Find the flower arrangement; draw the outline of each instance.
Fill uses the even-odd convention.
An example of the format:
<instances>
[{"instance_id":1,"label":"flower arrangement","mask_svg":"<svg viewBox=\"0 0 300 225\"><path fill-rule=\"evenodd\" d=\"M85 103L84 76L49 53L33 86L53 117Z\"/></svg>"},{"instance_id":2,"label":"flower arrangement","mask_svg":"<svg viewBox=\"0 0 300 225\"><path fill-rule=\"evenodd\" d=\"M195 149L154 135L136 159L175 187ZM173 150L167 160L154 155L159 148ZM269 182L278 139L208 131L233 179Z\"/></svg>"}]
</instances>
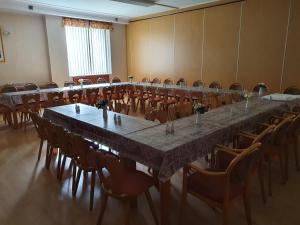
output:
<instances>
[{"instance_id":1,"label":"flower arrangement","mask_svg":"<svg viewBox=\"0 0 300 225\"><path fill-rule=\"evenodd\" d=\"M103 100L99 100L96 104L96 106L99 110L101 108L102 109L106 109L107 106L109 102L107 99L101 99Z\"/></svg>"},{"instance_id":2,"label":"flower arrangement","mask_svg":"<svg viewBox=\"0 0 300 225\"><path fill-rule=\"evenodd\" d=\"M128 79L131 83L134 77L132 75L128 75Z\"/></svg>"},{"instance_id":3,"label":"flower arrangement","mask_svg":"<svg viewBox=\"0 0 300 225\"><path fill-rule=\"evenodd\" d=\"M195 103L193 107L195 112L201 114L205 114L203 113L207 112L207 108L204 104L200 103Z\"/></svg>"}]
</instances>

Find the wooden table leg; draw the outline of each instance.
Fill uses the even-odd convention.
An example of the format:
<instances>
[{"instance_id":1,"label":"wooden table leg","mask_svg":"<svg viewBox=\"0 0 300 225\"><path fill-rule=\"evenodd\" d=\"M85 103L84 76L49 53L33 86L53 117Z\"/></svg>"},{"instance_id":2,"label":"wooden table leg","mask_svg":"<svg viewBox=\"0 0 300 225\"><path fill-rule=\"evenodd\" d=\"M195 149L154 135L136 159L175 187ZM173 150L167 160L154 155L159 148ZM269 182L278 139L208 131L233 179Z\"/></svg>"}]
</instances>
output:
<instances>
[{"instance_id":1,"label":"wooden table leg","mask_svg":"<svg viewBox=\"0 0 300 225\"><path fill-rule=\"evenodd\" d=\"M160 225L168 225L169 223L169 214L168 214L170 207L170 190L171 184L170 180L165 181L167 182L160 182Z\"/></svg>"}]
</instances>

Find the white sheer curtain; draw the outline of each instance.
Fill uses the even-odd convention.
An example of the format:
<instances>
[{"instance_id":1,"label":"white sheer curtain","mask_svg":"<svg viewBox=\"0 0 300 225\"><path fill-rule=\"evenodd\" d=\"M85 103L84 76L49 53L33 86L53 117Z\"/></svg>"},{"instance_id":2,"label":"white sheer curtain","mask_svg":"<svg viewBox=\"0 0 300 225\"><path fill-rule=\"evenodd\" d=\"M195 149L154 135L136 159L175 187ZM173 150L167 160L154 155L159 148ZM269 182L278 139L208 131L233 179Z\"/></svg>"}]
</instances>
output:
<instances>
[{"instance_id":1,"label":"white sheer curtain","mask_svg":"<svg viewBox=\"0 0 300 225\"><path fill-rule=\"evenodd\" d=\"M70 76L104 74L111 74L111 53L110 34L110 30L104 29L97 29L85 27L65 26L67 47L68 56L69 74Z\"/></svg>"}]
</instances>

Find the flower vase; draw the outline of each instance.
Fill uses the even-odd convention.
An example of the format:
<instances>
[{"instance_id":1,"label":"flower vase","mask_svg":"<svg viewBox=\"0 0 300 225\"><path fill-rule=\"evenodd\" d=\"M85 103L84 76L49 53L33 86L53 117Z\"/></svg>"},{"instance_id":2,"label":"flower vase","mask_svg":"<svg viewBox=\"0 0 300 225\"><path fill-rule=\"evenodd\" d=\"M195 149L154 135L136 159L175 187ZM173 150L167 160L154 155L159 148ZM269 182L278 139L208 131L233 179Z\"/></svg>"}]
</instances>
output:
<instances>
[{"instance_id":1,"label":"flower vase","mask_svg":"<svg viewBox=\"0 0 300 225\"><path fill-rule=\"evenodd\" d=\"M105 108L101 109L103 110L103 119L106 121L108 117L107 109Z\"/></svg>"},{"instance_id":2,"label":"flower vase","mask_svg":"<svg viewBox=\"0 0 300 225\"><path fill-rule=\"evenodd\" d=\"M249 103L249 98L247 96L246 101L245 107L247 110Z\"/></svg>"},{"instance_id":3,"label":"flower vase","mask_svg":"<svg viewBox=\"0 0 300 225\"><path fill-rule=\"evenodd\" d=\"M201 117L201 113L197 112L196 115L196 125L199 125L200 123Z\"/></svg>"}]
</instances>

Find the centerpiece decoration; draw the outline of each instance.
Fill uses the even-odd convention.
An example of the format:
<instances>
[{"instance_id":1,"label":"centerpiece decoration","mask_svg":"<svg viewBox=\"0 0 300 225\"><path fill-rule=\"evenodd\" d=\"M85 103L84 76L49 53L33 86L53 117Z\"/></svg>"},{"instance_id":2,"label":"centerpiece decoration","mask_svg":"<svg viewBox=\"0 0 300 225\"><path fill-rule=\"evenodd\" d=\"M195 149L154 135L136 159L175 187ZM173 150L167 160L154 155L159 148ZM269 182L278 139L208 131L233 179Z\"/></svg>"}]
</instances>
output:
<instances>
[{"instance_id":1,"label":"centerpiece decoration","mask_svg":"<svg viewBox=\"0 0 300 225\"><path fill-rule=\"evenodd\" d=\"M200 124L200 120L201 114L205 114L203 113L207 112L207 108L204 104L200 103L195 103L193 107L194 109L195 114L196 112L196 124Z\"/></svg>"},{"instance_id":2,"label":"centerpiece decoration","mask_svg":"<svg viewBox=\"0 0 300 225\"><path fill-rule=\"evenodd\" d=\"M102 99L100 100L96 103L96 107L99 109L102 109L103 113L103 116L104 120L107 120L108 115L107 114L107 108L109 101L106 99Z\"/></svg>"},{"instance_id":3,"label":"centerpiece decoration","mask_svg":"<svg viewBox=\"0 0 300 225\"><path fill-rule=\"evenodd\" d=\"M250 93L246 91L244 94L244 97L246 100L245 108L247 109L249 105L249 98L252 97L252 93Z\"/></svg>"},{"instance_id":4,"label":"centerpiece decoration","mask_svg":"<svg viewBox=\"0 0 300 225\"><path fill-rule=\"evenodd\" d=\"M131 84L132 82L134 77L132 75L128 75L128 79Z\"/></svg>"},{"instance_id":5,"label":"centerpiece decoration","mask_svg":"<svg viewBox=\"0 0 300 225\"><path fill-rule=\"evenodd\" d=\"M258 83L259 92L258 93L259 98L260 97L264 95L265 95L265 94L267 91L267 87L265 83Z\"/></svg>"},{"instance_id":6,"label":"centerpiece decoration","mask_svg":"<svg viewBox=\"0 0 300 225\"><path fill-rule=\"evenodd\" d=\"M78 81L79 81L81 88L83 88L83 79L79 79Z\"/></svg>"}]
</instances>

